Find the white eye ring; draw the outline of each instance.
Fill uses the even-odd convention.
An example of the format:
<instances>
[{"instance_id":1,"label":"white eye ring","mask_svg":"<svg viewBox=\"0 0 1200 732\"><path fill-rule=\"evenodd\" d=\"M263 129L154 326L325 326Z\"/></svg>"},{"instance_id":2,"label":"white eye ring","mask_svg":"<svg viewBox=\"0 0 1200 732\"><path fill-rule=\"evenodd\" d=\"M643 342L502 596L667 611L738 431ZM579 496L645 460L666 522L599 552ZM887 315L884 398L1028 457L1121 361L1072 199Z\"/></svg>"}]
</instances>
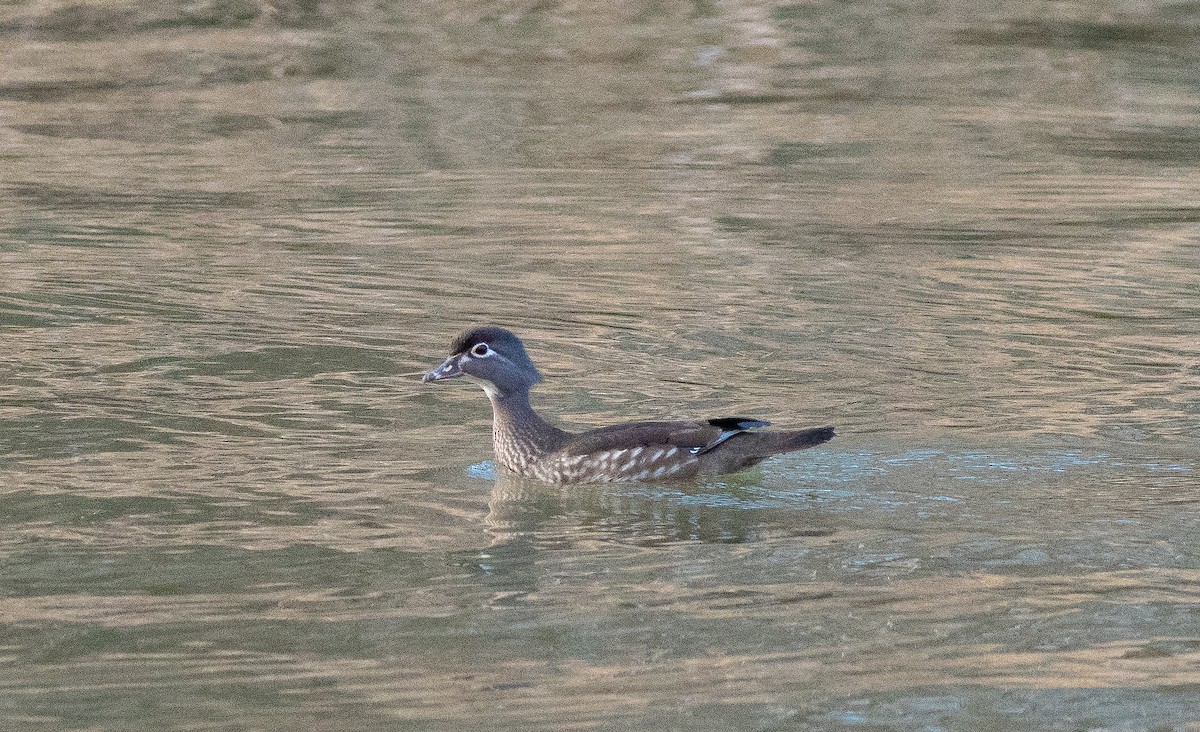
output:
<instances>
[{"instance_id":1,"label":"white eye ring","mask_svg":"<svg viewBox=\"0 0 1200 732\"><path fill-rule=\"evenodd\" d=\"M488 357L493 353L487 343L478 343L470 349L471 356L480 357Z\"/></svg>"}]
</instances>

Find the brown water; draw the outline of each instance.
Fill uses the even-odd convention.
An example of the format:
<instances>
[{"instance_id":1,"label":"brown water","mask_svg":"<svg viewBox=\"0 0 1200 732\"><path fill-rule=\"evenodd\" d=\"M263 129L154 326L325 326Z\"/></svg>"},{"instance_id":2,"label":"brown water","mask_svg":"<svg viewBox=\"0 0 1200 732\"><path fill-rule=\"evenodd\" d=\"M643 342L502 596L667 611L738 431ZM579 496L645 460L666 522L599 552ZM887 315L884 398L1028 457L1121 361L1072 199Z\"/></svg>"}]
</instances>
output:
<instances>
[{"instance_id":1,"label":"brown water","mask_svg":"<svg viewBox=\"0 0 1200 732\"><path fill-rule=\"evenodd\" d=\"M1185 730L1200 726L1200 11L1198 3L796 3L792 4L152 3L16 3L0 9L0 728L19 730L1044 730ZM517 329L548 376L534 404L577 428L645 417L752 415L783 425L838 424L837 440L718 483L551 488L494 475L486 399L468 384L419 385L457 330L483 321Z\"/></svg>"}]
</instances>

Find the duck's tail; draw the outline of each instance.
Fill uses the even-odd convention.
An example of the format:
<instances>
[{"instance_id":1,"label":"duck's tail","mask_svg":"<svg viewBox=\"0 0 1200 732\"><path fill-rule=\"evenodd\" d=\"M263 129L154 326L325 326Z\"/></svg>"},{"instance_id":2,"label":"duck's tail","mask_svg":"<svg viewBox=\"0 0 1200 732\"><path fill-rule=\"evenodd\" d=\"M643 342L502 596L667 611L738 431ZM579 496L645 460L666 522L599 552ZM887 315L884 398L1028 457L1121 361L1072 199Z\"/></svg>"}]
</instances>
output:
<instances>
[{"instance_id":1,"label":"duck's tail","mask_svg":"<svg viewBox=\"0 0 1200 732\"><path fill-rule=\"evenodd\" d=\"M712 456L714 464L720 464L719 472L733 472L752 466L773 455L810 448L827 442L836 435L833 426L825 426L800 430L782 431L743 432L729 439L719 447L707 454Z\"/></svg>"},{"instance_id":2,"label":"duck's tail","mask_svg":"<svg viewBox=\"0 0 1200 732\"><path fill-rule=\"evenodd\" d=\"M834 427L830 426L819 427L793 431L765 432L754 434L763 450L762 456L805 449L828 442L835 436Z\"/></svg>"}]
</instances>

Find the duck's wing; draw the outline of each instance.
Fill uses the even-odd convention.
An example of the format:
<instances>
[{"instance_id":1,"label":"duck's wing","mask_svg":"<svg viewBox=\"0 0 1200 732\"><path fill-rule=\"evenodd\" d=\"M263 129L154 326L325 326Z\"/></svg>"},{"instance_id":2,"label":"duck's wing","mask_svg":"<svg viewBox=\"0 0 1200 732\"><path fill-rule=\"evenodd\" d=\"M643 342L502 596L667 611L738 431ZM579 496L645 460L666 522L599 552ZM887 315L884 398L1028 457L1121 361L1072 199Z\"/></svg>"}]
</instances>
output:
<instances>
[{"instance_id":1,"label":"duck's wing","mask_svg":"<svg viewBox=\"0 0 1200 732\"><path fill-rule=\"evenodd\" d=\"M655 446L670 446L688 450L697 455L707 452L734 436L770 424L764 421L744 418L728 417L702 421L656 422L636 422L601 428L574 435L568 441L562 451L568 455L581 455L616 450Z\"/></svg>"}]
</instances>

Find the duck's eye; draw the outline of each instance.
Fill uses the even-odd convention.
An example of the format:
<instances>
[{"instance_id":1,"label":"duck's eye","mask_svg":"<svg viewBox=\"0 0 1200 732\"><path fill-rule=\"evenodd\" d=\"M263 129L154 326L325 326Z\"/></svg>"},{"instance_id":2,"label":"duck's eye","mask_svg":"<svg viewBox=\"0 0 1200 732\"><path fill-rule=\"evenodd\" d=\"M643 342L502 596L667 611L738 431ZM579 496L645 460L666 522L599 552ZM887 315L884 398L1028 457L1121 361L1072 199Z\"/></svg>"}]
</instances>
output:
<instances>
[{"instance_id":1,"label":"duck's eye","mask_svg":"<svg viewBox=\"0 0 1200 732\"><path fill-rule=\"evenodd\" d=\"M480 357L485 357L490 355L491 351L487 343L479 343L472 347L470 352L473 356Z\"/></svg>"}]
</instances>

